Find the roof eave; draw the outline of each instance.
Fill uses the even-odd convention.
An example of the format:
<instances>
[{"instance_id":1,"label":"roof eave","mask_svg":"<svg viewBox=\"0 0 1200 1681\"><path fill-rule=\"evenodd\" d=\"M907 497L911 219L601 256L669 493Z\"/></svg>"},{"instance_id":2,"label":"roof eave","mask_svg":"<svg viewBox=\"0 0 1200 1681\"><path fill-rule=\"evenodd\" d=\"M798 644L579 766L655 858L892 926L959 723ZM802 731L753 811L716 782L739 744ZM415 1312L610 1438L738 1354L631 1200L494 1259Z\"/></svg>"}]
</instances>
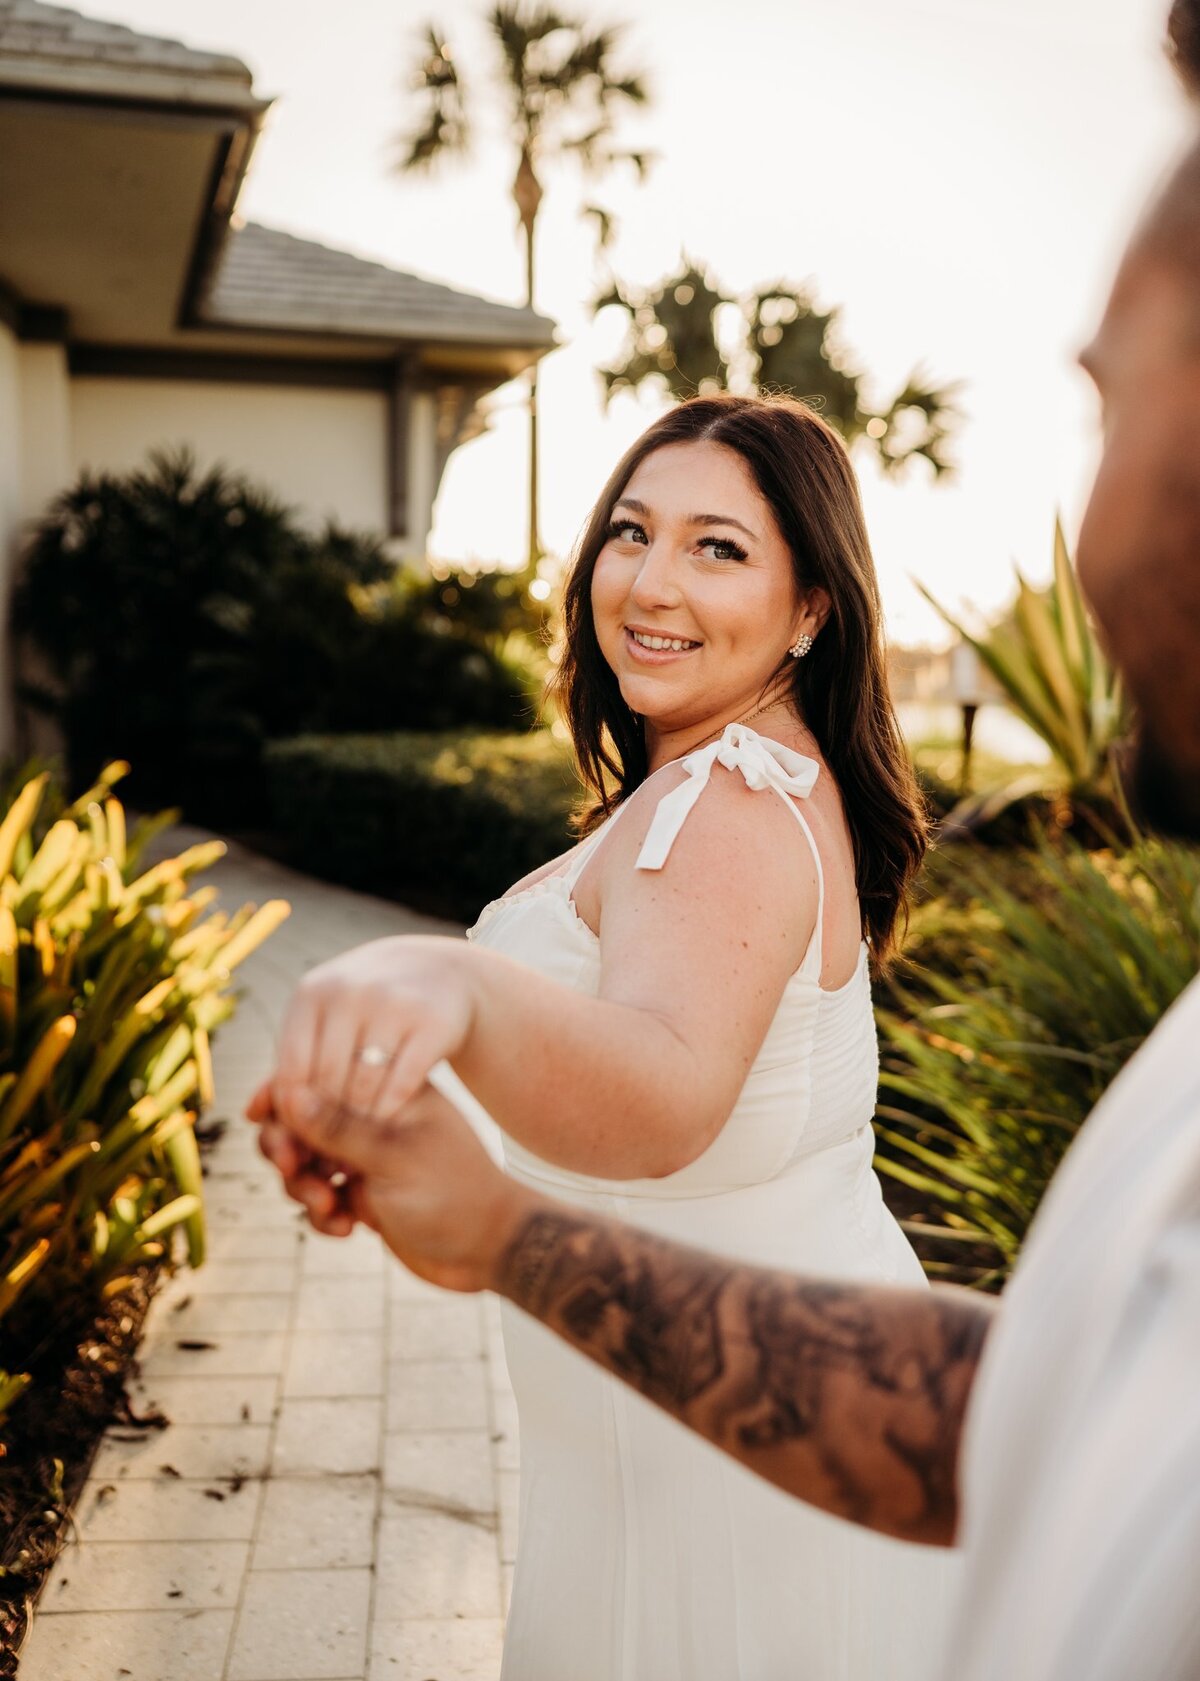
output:
<instances>
[{"instance_id":1,"label":"roof eave","mask_svg":"<svg viewBox=\"0 0 1200 1681\"><path fill-rule=\"evenodd\" d=\"M238 125L229 135L215 165L207 208L199 226L177 312L178 325L190 328L202 325L201 307L219 267L230 232L233 215L267 111L273 101L257 101L253 111L247 111Z\"/></svg>"},{"instance_id":2,"label":"roof eave","mask_svg":"<svg viewBox=\"0 0 1200 1681\"><path fill-rule=\"evenodd\" d=\"M552 323L545 332L520 333L500 328L447 332L445 320L435 321L414 317L406 321L402 329L382 322L322 322L286 320L237 320L206 316L188 324L190 328L243 335L282 336L394 344L398 352L416 344L466 350L474 346L487 350L542 355L558 347L560 342Z\"/></svg>"},{"instance_id":3,"label":"roof eave","mask_svg":"<svg viewBox=\"0 0 1200 1681\"><path fill-rule=\"evenodd\" d=\"M479 335L451 337L441 331L423 334L420 330L351 332L321 327L270 326L260 323L215 322L207 319L189 325L188 336L192 349L205 354L205 338L228 340L240 341L244 348L241 354L280 354L280 347L292 353L309 354L299 348L306 343L320 349L320 354L345 354L372 363L394 358L415 357L418 364L435 369L440 365L469 367L477 356L479 374L498 373L502 380L516 377L562 344L557 334L546 340Z\"/></svg>"},{"instance_id":4,"label":"roof eave","mask_svg":"<svg viewBox=\"0 0 1200 1681\"><path fill-rule=\"evenodd\" d=\"M166 107L239 117L261 117L273 101L256 96L250 86L233 77L218 77L209 72L192 76L144 69L128 70L112 62L74 63L29 56L0 62L0 95L121 104L159 109Z\"/></svg>"}]
</instances>

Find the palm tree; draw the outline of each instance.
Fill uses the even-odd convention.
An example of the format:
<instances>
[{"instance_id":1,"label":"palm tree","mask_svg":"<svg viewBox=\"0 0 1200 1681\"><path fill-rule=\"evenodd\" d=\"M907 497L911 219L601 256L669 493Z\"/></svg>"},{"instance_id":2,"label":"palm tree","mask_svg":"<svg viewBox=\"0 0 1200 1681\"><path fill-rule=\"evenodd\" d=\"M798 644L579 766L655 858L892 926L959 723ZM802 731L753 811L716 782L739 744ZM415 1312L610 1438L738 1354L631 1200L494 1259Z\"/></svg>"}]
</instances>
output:
<instances>
[{"instance_id":1,"label":"palm tree","mask_svg":"<svg viewBox=\"0 0 1200 1681\"><path fill-rule=\"evenodd\" d=\"M510 0L491 9L486 20L498 54L496 81L506 107L507 127L517 160L511 189L524 242L527 307L535 307L535 230L544 194L543 178L548 165L573 157L589 180L621 163L629 163L643 176L650 160L647 153L620 149L614 141L620 108L647 102L646 81L638 74L618 73L613 64L622 31L613 27L596 29L537 0ZM475 95L468 93L442 30L428 25L413 80L424 108L420 122L402 138L401 172L430 167L446 156L469 150ZM538 480L537 364L529 375L529 419L530 425L528 566L534 569L541 554L537 520ZM612 235L612 216L604 207L590 203L583 209L596 223L601 245Z\"/></svg>"},{"instance_id":2,"label":"palm tree","mask_svg":"<svg viewBox=\"0 0 1200 1681\"><path fill-rule=\"evenodd\" d=\"M853 445L860 442L873 450L886 473L898 473L917 457L926 460L937 477L951 468L946 449L958 419L955 385L934 385L916 370L898 393L882 406L866 400L866 379L838 338L838 309L820 310L809 290L780 282L740 296L726 293L697 262L684 258L680 270L650 288L629 288L616 281L593 301L594 312L613 305L625 310L629 326L625 345L613 365L600 370L607 396L651 382L679 399L707 390L789 391L811 403ZM733 319L733 333L717 335L717 315L723 308Z\"/></svg>"}]
</instances>

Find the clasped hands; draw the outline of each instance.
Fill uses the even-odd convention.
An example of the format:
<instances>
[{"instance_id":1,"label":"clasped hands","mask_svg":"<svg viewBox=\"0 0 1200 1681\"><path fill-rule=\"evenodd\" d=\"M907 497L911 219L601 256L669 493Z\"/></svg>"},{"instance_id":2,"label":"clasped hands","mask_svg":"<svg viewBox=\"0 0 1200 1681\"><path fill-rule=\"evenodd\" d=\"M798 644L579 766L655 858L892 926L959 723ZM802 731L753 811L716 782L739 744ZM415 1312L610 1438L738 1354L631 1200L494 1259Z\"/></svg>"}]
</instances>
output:
<instances>
[{"instance_id":1,"label":"clasped hands","mask_svg":"<svg viewBox=\"0 0 1200 1681\"><path fill-rule=\"evenodd\" d=\"M372 1227L412 1271L448 1289L487 1289L518 1221L525 1194L495 1166L468 1123L426 1080L437 1061L454 1059L467 1043L475 1019L469 948L456 940L407 936L358 947L313 970L297 988L284 1014L275 1071L253 1094L245 1114L258 1126L260 1151L278 1168L287 1193L303 1206L315 1230L346 1237L358 1221Z\"/></svg>"}]
</instances>

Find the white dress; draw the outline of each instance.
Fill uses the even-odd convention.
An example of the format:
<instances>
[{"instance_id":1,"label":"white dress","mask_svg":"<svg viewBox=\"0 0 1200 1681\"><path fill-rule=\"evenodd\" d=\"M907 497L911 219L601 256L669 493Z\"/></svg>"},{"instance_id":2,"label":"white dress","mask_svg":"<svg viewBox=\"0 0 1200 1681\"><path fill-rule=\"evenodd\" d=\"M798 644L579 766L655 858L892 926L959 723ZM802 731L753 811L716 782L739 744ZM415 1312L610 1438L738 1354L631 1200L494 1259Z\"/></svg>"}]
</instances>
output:
<instances>
[{"instance_id":1,"label":"white dress","mask_svg":"<svg viewBox=\"0 0 1200 1681\"><path fill-rule=\"evenodd\" d=\"M938 1670L957 1560L948 1554L875 1536L793 1500L726 1457L570 1349L528 1316L505 1303L505 1347L520 1414L521 1478L517 1559L505 1650L504 1681L928 1681ZM788 804L816 860L819 888L816 928L725 1127L697 1160L665 1178L611 1182L560 1169L505 1138L506 1161L514 1177L572 1204L620 1218L664 1236L742 1260L801 1273L921 1284L924 1276L910 1246L885 1208L871 1162L878 1061L865 946L852 979L834 992L819 987L824 884L819 853L795 799L808 797L818 765L741 725L730 725L717 742L681 760L689 778L661 799L636 867L660 868L717 761ZM600 942L573 908L572 889L604 828L580 848L568 870L487 907L471 936L572 989L595 995L600 975Z\"/></svg>"}]
</instances>

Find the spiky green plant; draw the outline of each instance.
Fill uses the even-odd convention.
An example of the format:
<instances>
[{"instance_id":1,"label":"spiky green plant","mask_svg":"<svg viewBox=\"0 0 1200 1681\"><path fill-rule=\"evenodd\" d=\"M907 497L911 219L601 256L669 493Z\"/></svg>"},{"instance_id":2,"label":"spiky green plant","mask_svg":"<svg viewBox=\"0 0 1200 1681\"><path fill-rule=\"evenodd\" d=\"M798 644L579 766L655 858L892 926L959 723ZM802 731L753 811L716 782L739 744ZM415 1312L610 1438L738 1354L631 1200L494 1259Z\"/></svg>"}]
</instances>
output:
<instances>
[{"instance_id":1,"label":"spiky green plant","mask_svg":"<svg viewBox=\"0 0 1200 1681\"><path fill-rule=\"evenodd\" d=\"M893 1008L880 1012L883 1069L877 1123L880 1168L940 1206L943 1218L924 1229L945 1239L944 1271L993 1287L1004 1281L1061 1155L1106 1087L1200 967L1200 853L1142 838L1124 854L1090 853L1073 841L1043 841L1036 850L1007 861L944 855L937 864L950 895L935 899L916 927L919 962L893 984Z\"/></svg>"},{"instance_id":2,"label":"spiky green plant","mask_svg":"<svg viewBox=\"0 0 1200 1681\"><path fill-rule=\"evenodd\" d=\"M223 855L223 842L205 843L138 873L145 845L175 814L144 822L127 841L124 809L110 790L128 766L115 764L36 841L38 812L49 782L45 771L23 785L0 823L0 1314L10 1368L28 1360L29 1347L9 1336L19 1307L20 1327L54 1328L65 1303L116 1291L132 1267L163 1256L175 1227L183 1228L190 1265L204 1260L202 1175L193 1124L212 1097L210 1035L233 1011L231 972L289 913L284 901L206 915L216 889L188 890L188 881ZM25 1374L18 1369L0 1373L0 1419L25 1388Z\"/></svg>"},{"instance_id":3,"label":"spiky green plant","mask_svg":"<svg viewBox=\"0 0 1200 1681\"><path fill-rule=\"evenodd\" d=\"M1100 644L1085 605L1060 522L1056 520L1053 550L1053 581L1047 589L1037 590L1017 571L1018 592L1011 617L976 635L922 586L917 586L944 621L972 647L1001 688L1011 709L1045 742L1053 757L1044 782L1079 800L1098 794L1109 800L1117 796L1111 754L1128 723L1119 677ZM1034 785L1025 777L1016 792L1029 792ZM964 805L957 821L967 820L971 808Z\"/></svg>"}]
</instances>

